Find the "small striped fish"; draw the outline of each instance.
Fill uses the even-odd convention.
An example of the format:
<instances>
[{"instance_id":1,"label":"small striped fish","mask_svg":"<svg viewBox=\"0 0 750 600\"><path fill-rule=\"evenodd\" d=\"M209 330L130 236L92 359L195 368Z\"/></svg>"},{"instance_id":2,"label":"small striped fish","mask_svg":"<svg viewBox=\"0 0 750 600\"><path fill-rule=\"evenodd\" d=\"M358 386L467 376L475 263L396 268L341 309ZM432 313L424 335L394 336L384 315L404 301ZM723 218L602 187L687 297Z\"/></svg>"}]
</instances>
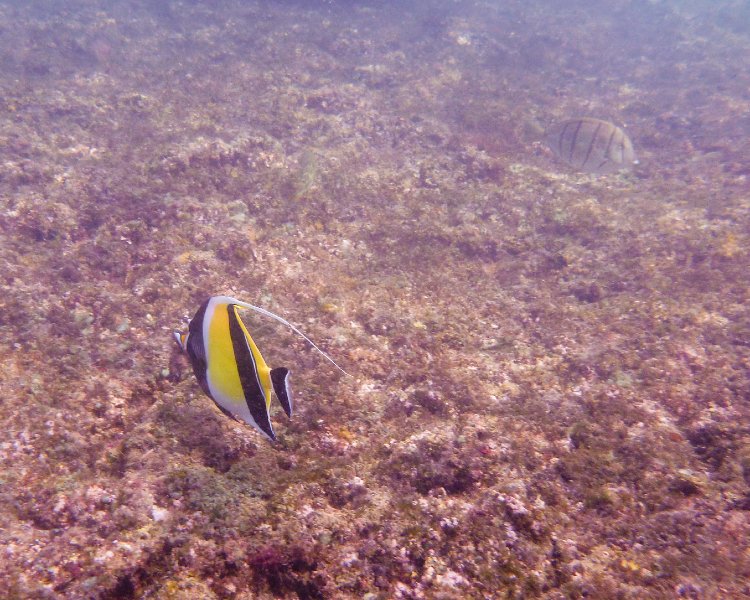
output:
<instances>
[{"instance_id":1,"label":"small striped fish","mask_svg":"<svg viewBox=\"0 0 750 600\"><path fill-rule=\"evenodd\" d=\"M547 144L563 161L578 170L598 174L606 174L629 168L637 162L632 142L622 129L610 122L592 118L579 118L566 121L552 127L547 133Z\"/></svg>"},{"instance_id":2,"label":"small striped fish","mask_svg":"<svg viewBox=\"0 0 750 600\"><path fill-rule=\"evenodd\" d=\"M239 309L248 309L280 322L302 337L325 358L345 374L347 373L296 327L278 315L267 310L227 296L213 296L204 302L189 323L187 331L175 331L173 335L180 348L187 353L200 386L226 416L249 423L270 440L277 440L270 419L270 409L272 394L278 399L287 416L291 417L293 406L288 369L284 367L269 368L239 314Z\"/></svg>"}]
</instances>

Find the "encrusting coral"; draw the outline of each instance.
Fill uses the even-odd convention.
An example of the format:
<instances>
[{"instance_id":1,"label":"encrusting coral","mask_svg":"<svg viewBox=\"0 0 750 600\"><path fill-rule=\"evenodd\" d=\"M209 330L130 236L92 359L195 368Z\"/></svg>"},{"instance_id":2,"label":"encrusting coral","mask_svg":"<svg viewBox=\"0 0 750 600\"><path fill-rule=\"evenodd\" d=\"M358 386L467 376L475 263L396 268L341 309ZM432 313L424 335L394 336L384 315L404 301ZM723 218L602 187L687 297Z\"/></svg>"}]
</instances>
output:
<instances>
[{"instance_id":1,"label":"encrusting coral","mask_svg":"<svg viewBox=\"0 0 750 600\"><path fill-rule=\"evenodd\" d=\"M0 508L0 587L8 598L672 598L749 597L750 418L748 124L746 112L748 29L718 4L699 13L679 2L626 2L609 9L543 2L397 4L357 2L109 3L76 1L0 6L0 285L0 366L2 370ZM252 317L248 322L267 357L293 371L296 413L290 422L276 414L278 442L272 446L247 427L224 418L201 392L169 335L204 299L227 293L282 314L319 342L353 377L345 377L281 328ZM539 143L541 125L588 114L624 123L642 161L631 173L599 178L571 171Z\"/></svg>"}]
</instances>

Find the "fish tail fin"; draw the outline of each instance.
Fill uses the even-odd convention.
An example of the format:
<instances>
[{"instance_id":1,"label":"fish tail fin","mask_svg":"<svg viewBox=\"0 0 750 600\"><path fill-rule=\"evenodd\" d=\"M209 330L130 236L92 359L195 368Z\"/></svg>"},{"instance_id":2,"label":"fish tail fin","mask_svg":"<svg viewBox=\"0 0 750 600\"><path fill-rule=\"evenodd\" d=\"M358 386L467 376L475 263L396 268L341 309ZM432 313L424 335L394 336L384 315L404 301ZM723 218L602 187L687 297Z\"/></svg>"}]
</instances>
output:
<instances>
[{"instance_id":1,"label":"fish tail fin","mask_svg":"<svg viewBox=\"0 0 750 600\"><path fill-rule=\"evenodd\" d=\"M289 328L304 339L327 360L335 367L345 375L350 375L341 367L325 352L321 349L299 329L283 318L268 310L237 300L232 299L234 303L243 308L252 310L264 316L277 320Z\"/></svg>"},{"instance_id":2,"label":"fish tail fin","mask_svg":"<svg viewBox=\"0 0 750 600\"><path fill-rule=\"evenodd\" d=\"M279 367L271 370L270 375L273 386L274 392L288 417L291 418L293 410L293 402L289 380L290 370L284 367Z\"/></svg>"}]
</instances>

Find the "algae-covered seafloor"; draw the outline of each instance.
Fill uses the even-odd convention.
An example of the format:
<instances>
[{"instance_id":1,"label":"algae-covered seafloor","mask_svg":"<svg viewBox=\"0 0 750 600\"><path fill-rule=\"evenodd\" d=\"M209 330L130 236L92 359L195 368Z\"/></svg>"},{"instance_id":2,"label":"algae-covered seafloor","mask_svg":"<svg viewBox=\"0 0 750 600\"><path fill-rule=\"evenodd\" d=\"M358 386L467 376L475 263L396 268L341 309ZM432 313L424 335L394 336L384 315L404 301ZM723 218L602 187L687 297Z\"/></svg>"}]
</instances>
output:
<instances>
[{"instance_id":1,"label":"algae-covered seafloor","mask_svg":"<svg viewBox=\"0 0 750 600\"><path fill-rule=\"evenodd\" d=\"M3 598L710 598L750 598L750 326L748 277L750 222L750 16L743 2L264 2L73 2L0 3L0 367L1 372L0 583ZM297 412L291 421L275 412L276 445L223 416L201 392L170 333L209 296L221 292L266 307L296 323L353 375L346 378L281 327L253 317L248 322L270 365L291 367ZM591 116L627 126L641 163L629 173L598 177L576 173L540 144L540 132L552 122Z\"/></svg>"}]
</instances>

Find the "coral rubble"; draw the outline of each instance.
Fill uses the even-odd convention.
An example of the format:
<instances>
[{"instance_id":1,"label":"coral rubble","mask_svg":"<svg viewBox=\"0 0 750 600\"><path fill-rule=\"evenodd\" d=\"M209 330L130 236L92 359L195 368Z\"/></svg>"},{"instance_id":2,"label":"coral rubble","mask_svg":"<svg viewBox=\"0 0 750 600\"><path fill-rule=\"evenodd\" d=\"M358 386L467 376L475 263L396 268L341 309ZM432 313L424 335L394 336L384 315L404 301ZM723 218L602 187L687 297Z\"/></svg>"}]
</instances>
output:
<instances>
[{"instance_id":1,"label":"coral rubble","mask_svg":"<svg viewBox=\"0 0 750 600\"><path fill-rule=\"evenodd\" d=\"M0 307L2 387L0 450L0 586L6 598L437 598L750 598L750 384L748 110L750 31L723 8L676 2L619 2L589 11L578 2L367 2L70 2L0 4ZM227 419L203 396L169 335L206 297L227 293L283 314L325 347L353 376L345 378L285 331L254 317L251 322L269 360L292 368L297 412L292 421L276 418L279 443L269 445L249 428ZM630 173L598 178L573 172L548 154L536 134L547 123L586 114L626 124L642 162Z\"/></svg>"}]
</instances>

